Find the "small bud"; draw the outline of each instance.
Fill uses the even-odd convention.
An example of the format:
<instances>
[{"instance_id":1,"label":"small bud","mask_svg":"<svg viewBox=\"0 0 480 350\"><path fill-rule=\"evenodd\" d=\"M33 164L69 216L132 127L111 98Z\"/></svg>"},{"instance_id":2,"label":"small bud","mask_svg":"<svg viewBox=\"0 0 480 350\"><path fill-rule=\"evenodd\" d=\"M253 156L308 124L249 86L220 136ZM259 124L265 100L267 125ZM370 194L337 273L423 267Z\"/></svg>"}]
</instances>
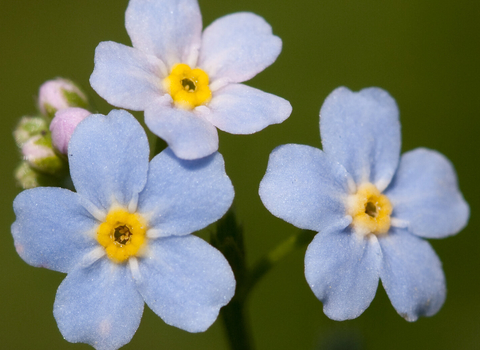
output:
<instances>
[{"instance_id":1,"label":"small bud","mask_svg":"<svg viewBox=\"0 0 480 350\"><path fill-rule=\"evenodd\" d=\"M56 174L63 170L64 166L64 162L56 155L52 147L50 137L38 135L31 138L22 145L22 153L26 162L33 168L42 172L50 174Z\"/></svg>"},{"instance_id":2,"label":"small bud","mask_svg":"<svg viewBox=\"0 0 480 350\"><path fill-rule=\"evenodd\" d=\"M23 189L27 189L36 187L40 186L39 178L40 174L33 170L25 160L17 167L14 174L15 178L18 183Z\"/></svg>"},{"instance_id":3,"label":"small bud","mask_svg":"<svg viewBox=\"0 0 480 350\"><path fill-rule=\"evenodd\" d=\"M14 132L14 137L17 144L20 147L32 137L38 135L46 135L48 131L48 126L46 121L41 117L29 117L25 116L21 118L21 119L16 128Z\"/></svg>"},{"instance_id":4,"label":"small bud","mask_svg":"<svg viewBox=\"0 0 480 350\"><path fill-rule=\"evenodd\" d=\"M37 187L41 186L58 187L62 187L66 188L73 189L73 184L70 183L69 177L61 176L54 176L40 172L34 169L30 166L28 162L22 161L19 165L15 170L14 175L18 185L24 189L28 189Z\"/></svg>"},{"instance_id":5,"label":"small bud","mask_svg":"<svg viewBox=\"0 0 480 350\"><path fill-rule=\"evenodd\" d=\"M69 108L57 111L50 125L50 128L53 146L61 153L66 155L68 151L68 144L73 133L77 125L84 119L92 113L82 108L71 107Z\"/></svg>"},{"instance_id":6,"label":"small bud","mask_svg":"<svg viewBox=\"0 0 480 350\"><path fill-rule=\"evenodd\" d=\"M56 111L71 107L75 107L88 108L88 101L86 96L82 90L75 84L69 80L61 78L56 78L58 79L46 81L40 88L38 102L41 113L48 116L53 117Z\"/></svg>"}]
</instances>

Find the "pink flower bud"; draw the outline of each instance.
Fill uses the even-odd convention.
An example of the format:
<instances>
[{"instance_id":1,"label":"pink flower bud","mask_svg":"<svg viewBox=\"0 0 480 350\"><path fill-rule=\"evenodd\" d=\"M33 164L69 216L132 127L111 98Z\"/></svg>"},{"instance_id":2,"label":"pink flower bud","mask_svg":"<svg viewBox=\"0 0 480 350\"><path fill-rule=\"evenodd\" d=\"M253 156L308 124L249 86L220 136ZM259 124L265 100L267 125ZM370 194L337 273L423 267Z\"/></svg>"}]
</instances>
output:
<instances>
[{"instance_id":1,"label":"pink flower bud","mask_svg":"<svg viewBox=\"0 0 480 350\"><path fill-rule=\"evenodd\" d=\"M37 135L32 137L22 145L22 152L24 159L30 167L43 173L55 175L61 172L64 167L64 163L54 151L52 147L50 138L42 135Z\"/></svg>"},{"instance_id":2,"label":"pink flower bud","mask_svg":"<svg viewBox=\"0 0 480 350\"><path fill-rule=\"evenodd\" d=\"M72 81L61 78L47 81L40 87L38 100L39 108L42 114L45 115L53 116L56 111L71 107L86 107L88 102L85 95Z\"/></svg>"},{"instance_id":3,"label":"pink flower bud","mask_svg":"<svg viewBox=\"0 0 480 350\"><path fill-rule=\"evenodd\" d=\"M22 149L22 153L26 161L32 165L34 165L38 162L46 158L53 157L55 156L53 149L47 146L42 140L42 135L36 135L23 144Z\"/></svg>"},{"instance_id":4,"label":"pink flower bud","mask_svg":"<svg viewBox=\"0 0 480 350\"><path fill-rule=\"evenodd\" d=\"M92 113L84 109L75 107L71 107L57 111L50 125L51 136L54 147L61 153L66 155L68 151L68 144L73 133L77 125L84 119Z\"/></svg>"}]
</instances>

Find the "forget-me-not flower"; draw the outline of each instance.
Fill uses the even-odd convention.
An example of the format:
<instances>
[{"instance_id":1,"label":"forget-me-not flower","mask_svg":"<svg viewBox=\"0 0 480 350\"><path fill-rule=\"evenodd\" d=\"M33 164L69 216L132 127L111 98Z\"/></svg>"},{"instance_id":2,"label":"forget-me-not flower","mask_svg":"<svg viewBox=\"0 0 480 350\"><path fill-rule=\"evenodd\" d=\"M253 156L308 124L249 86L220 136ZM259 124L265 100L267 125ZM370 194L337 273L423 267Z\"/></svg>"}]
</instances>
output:
<instances>
[{"instance_id":1,"label":"forget-me-not flower","mask_svg":"<svg viewBox=\"0 0 480 350\"><path fill-rule=\"evenodd\" d=\"M275 215L298 227L319 232L307 249L305 260L305 273L307 281L317 298L323 302L325 314L332 319L341 320L356 318L368 307L375 295L379 277L397 313L409 321L414 321L420 316L431 316L440 309L445 299L446 288L441 262L425 238L442 238L456 233L466 225L470 210L459 191L454 167L444 156L435 151L421 148L406 153L400 158L400 127L396 103L388 93L378 88L368 88L356 93L342 87L332 92L327 98L320 111L320 125L323 151L309 146L289 144L278 147L271 153L266 174L261 183L259 192L264 205Z\"/></svg>"},{"instance_id":2,"label":"forget-me-not flower","mask_svg":"<svg viewBox=\"0 0 480 350\"><path fill-rule=\"evenodd\" d=\"M93 115L79 123L70 141L68 155L72 180L77 192L59 188L37 188L21 192L13 202L17 219L11 227L17 252L28 264L68 273L58 289L54 305L54 315L61 333L69 342L85 342L99 349L116 349L129 342L139 325L145 303L167 323L191 332L205 331L216 319L220 308L228 303L234 294L235 282L231 268L222 254L203 240L190 234L219 219L230 207L234 194L232 185L225 172L223 158L218 152L200 160L188 161L178 159L169 148L159 154L149 164L149 149L146 135L139 123L127 111L117 110L107 116Z\"/></svg>"},{"instance_id":3,"label":"forget-me-not flower","mask_svg":"<svg viewBox=\"0 0 480 350\"><path fill-rule=\"evenodd\" d=\"M126 13L126 27L134 48L113 42L103 42L98 45L95 55L95 66L90 82L95 91L112 105L132 110L145 111L145 122L152 132L165 140L177 156L184 159L197 159L208 155L218 150L218 134L216 128L235 134L250 134L261 130L271 124L283 122L290 114L292 109L288 101L276 96L239 83L249 80L274 62L281 51L282 41L273 35L271 27L263 18L251 13L236 13L222 17L215 21L202 32L202 20L197 0L130 0Z\"/></svg>"}]
</instances>

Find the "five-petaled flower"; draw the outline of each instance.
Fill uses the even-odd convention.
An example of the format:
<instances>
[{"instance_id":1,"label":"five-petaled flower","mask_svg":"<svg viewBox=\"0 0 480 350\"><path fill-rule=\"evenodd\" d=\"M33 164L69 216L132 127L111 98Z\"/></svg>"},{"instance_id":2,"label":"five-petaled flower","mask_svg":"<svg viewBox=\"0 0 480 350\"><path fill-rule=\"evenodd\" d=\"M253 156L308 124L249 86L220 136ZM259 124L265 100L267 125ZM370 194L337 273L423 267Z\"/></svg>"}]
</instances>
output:
<instances>
[{"instance_id":1,"label":"five-petaled flower","mask_svg":"<svg viewBox=\"0 0 480 350\"><path fill-rule=\"evenodd\" d=\"M146 124L152 132L165 140L176 155L184 159L197 159L208 155L218 150L218 134L216 128L235 134L250 134L261 130L271 124L283 122L291 113L291 107L288 101L276 96L239 83L249 80L274 62L281 51L282 41L272 34L271 26L262 18L251 13L237 13L225 16L215 21L202 32L202 20L197 0L130 0L126 13L126 27L134 48L111 42L101 42L97 48L95 55L95 67L90 80L92 87L112 105L132 110L144 111Z\"/></svg>"},{"instance_id":2,"label":"five-petaled flower","mask_svg":"<svg viewBox=\"0 0 480 350\"><path fill-rule=\"evenodd\" d=\"M445 299L445 280L440 261L428 242L421 238L440 238L455 234L467 224L470 209L459 191L454 167L443 155L431 150L420 148L406 153L400 158L400 127L396 103L388 93L378 88L370 88L354 93L345 88L338 88L328 96L320 111L320 122L323 151L309 146L289 144L278 147L271 153L266 174L261 183L259 192L264 205L275 215L298 227L319 232L307 249L305 260L306 279L314 293L324 304L324 313L335 321L356 318L368 307L375 295L379 277L396 311L408 321L414 321L420 316L431 316L440 309Z\"/></svg>"},{"instance_id":3,"label":"five-petaled flower","mask_svg":"<svg viewBox=\"0 0 480 350\"><path fill-rule=\"evenodd\" d=\"M149 149L146 135L140 125L127 111L112 111L108 116L92 115L79 124L70 141L68 152L71 176L77 192L59 188L37 188L21 192L14 201L14 208L17 218L11 228L18 254L29 264L69 273L58 289L54 305L54 315L61 332L68 341L88 343L98 349L115 349L129 342L139 325L145 303L167 323L191 332L204 331L214 322L221 307L228 303L234 294L235 282L231 268L221 253L200 238L190 234L219 219L228 209L232 202L234 194L232 185L225 172L223 158L218 152L200 160L189 161L178 159L169 148L159 154L149 164Z\"/></svg>"}]
</instances>

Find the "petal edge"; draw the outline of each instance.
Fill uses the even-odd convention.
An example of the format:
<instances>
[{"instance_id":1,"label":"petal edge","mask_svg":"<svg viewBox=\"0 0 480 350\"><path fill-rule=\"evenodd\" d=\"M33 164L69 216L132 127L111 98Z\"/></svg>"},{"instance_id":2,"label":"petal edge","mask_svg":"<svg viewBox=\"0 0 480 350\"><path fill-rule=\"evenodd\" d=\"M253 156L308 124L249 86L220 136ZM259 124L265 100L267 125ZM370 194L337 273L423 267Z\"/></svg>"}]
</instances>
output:
<instances>
[{"instance_id":1,"label":"petal edge","mask_svg":"<svg viewBox=\"0 0 480 350\"><path fill-rule=\"evenodd\" d=\"M375 296L378 284L382 254L376 236L372 235L366 238L356 236L350 228L342 230L332 228L316 235L312 243L308 246L305 258L305 274L308 284L316 296L324 305L324 313L330 318L338 321L357 318L366 310Z\"/></svg>"}]
</instances>

